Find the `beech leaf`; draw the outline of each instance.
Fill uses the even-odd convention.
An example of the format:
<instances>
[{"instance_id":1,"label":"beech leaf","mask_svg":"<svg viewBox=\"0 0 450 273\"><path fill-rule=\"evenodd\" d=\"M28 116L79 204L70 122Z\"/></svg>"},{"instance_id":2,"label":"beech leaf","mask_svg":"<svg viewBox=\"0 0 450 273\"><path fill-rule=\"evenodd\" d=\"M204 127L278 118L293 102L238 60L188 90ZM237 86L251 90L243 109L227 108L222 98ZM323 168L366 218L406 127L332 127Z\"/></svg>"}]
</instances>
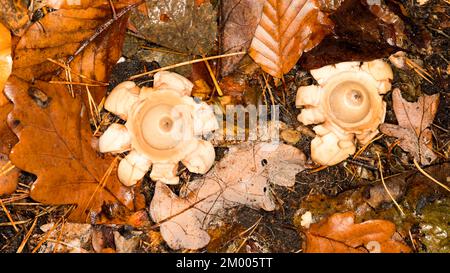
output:
<instances>
[{"instance_id":1,"label":"beech leaf","mask_svg":"<svg viewBox=\"0 0 450 273\"><path fill-rule=\"evenodd\" d=\"M425 165L427 165L437 158L436 154L433 152L432 143L433 136L431 131L429 128L433 121L437 111L439 103L439 94L431 95L432 96L424 95L420 97L417 102L409 102L403 99L399 89L395 89L392 94L393 102L393 108L399 125L389 124L382 124L380 127L381 132L387 135L395 137L400 140L399 146L404 150L412 154L415 159Z\"/></svg>"},{"instance_id":2,"label":"beech leaf","mask_svg":"<svg viewBox=\"0 0 450 273\"><path fill-rule=\"evenodd\" d=\"M299 59L304 51L308 51L315 47L332 29L333 23L328 18L326 14L320 11L316 0L267 0L264 5L263 12L250 47L249 54L262 68L266 72L275 77L280 78L285 74L290 71Z\"/></svg>"}]
</instances>

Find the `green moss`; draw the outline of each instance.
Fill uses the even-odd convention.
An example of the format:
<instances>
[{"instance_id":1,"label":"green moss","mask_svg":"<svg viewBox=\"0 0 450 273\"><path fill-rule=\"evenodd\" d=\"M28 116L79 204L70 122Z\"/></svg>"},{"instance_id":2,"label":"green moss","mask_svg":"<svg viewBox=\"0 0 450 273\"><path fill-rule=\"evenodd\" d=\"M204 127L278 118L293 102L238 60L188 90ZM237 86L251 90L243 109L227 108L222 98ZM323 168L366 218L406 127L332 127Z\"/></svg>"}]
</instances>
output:
<instances>
[{"instance_id":1,"label":"green moss","mask_svg":"<svg viewBox=\"0 0 450 273\"><path fill-rule=\"evenodd\" d=\"M427 247L427 252L450 253L450 240L448 236L450 232L450 198L445 199L440 201L433 202L435 203L429 205L424 209L422 218L423 218L421 225L421 230L424 236L421 241Z\"/></svg>"}]
</instances>

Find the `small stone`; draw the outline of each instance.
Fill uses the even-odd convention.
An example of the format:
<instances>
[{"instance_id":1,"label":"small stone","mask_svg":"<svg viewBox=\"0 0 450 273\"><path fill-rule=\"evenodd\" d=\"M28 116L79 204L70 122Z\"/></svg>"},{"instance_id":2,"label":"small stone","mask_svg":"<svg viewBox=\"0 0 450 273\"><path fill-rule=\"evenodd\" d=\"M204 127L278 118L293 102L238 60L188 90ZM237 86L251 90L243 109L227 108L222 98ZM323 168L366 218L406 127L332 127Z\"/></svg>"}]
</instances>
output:
<instances>
[{"instance_id":1,"label":"small stone","mask_svg":"<svg viewBox=\"0 0 450 273\"><path fill-rule=\"evenodd\" d=\"M313 222L312 217L312 213L309 211L308 211L302 215L301 218L301 226L307 229L308 229Z\"/></svg>"}]
</instances>

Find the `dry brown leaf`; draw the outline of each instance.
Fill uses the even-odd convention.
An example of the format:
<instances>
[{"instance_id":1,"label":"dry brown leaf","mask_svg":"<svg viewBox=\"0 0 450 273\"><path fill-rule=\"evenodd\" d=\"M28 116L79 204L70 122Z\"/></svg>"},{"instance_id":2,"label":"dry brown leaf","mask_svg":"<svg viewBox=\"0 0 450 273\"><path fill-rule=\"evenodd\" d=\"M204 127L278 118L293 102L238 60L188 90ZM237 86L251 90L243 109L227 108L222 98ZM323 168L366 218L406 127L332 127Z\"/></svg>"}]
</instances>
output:
<instances>
[{"instance_id":1,"label":"dry brown leaf","mask_svg":"<svg viewBox=\"0 0 450 273\"><path fill-rule=\"evenodd\" d=\"M6 121L8 113L12 110L12 104L8 101L3 92L4 86L11 73L12 66L11 51L11 35L9 30L0 23L0 195L9 194L14 192L17 186L19 174L19 170L12 165L8 157L11 148L17 142L17 138L8 126Z\"/></svg>"},{"instance_id":2,"label":"dry brown leaf","mask_svg":"<svg viewBox=\"0 0 450 273\"><path fill-rule=\"evenodd\" d=\"M263 8L263 13L250 47L249 54L262 68L266 72L275 77L280 78L285 74L290 71L299 59L304 51L308 51L315 47L332 29L333 23L328 19L327 15L320 11L316 0L267 0Z\"/></svg>"},{"instance_id":3,"label":"dry brown leaf","mask_svg":"<svg viewBox=\"0 0 450 273\"><path fill-rule=\"evenodd\" d=\"M75 56L71 63L72 73L80 73L91 79L86 80L73 76L73 81L108 81L110 67L115 64L121 53L121 46L126 26L126 16L119 16L121 10L117 10L118 16L116 20L112 20L113 14L109 2L104 0L101 7L76 10L58 10L47 15L29 28L19 41L15 49L13 71L4 91L14 104L14 109L9 116L9 126L19 138L19 143L15 145L10 155L10 159L15 166L37 176L30 193L33 199L46 204L76 204L77 206L70 216L70 220L80 222L98 222L107 221L101 216L110 217L112 215L98 215L104 206L112 208L121 216L108 220L112 222L125 222L126 218L134 209L134 189L124 187L118 180L115 168L116 163L111 157L100 157L91 145L92 137L88 116L90 107L82 102L81 97L86 98L86 90L78 86L74 86L74 99L65 85L48 83L47 80L65 80L54 76L60 69L46 58L52 58L62 63ZM97 102L105 95L106 86L90 88ZM112 24L98 36L92 36L107 22ZM125 1L115 6L124 5ZM84 49L76 54L79 48Z\"/></svg>"},{"instance_id":4,"label":"dry brown leaf","mask_svg":"<svg viewBox=\"0 0 450 273\"><path fill-rule=\"evenodd\" d=\"M3 93L4 84L8 78L11 73L12 66L11 49L11 35L9 30L4 26L0 22L0 107L5 104L5 99Z\"/></svg>"},{"instance_id":5,"label":"dry brown leaf","mask_svg":"<svg viewBox=\"0 0 450 273\"><path fill-rule=\"evenodd\" d=\"M295 175L304 169L305 156L299 149L283 144L277 145L262 143L254 145L245 143L230 149L229 153L218 163L212 168L204 178L195 180L187 184L187 188L181 191L180 197L174 194L166 184L157 183L154 196L150 208L150 213L154 221L160 224L161 235L170 247L174 249L186 248L191 249L201 248L208 244L210 238L206 230L209 224L214 217L228 208L239 205L245 205L257 209L261 208L268 211L275 210L275 205L270 188L271 183L286 186L292 186L295 182Z\"/></svg>"},{"instance_id":6,"label":"dry brown leaf","mask_svg":"<svg viewBox=\"0 0 450 273\"><path fill-rule=\"evenodd\" d=\"M221 45L223 53L230 53L234 52L247 51L250 45L252 38L261 16L262 10L265 0L229 0L227 1L222 1L222 13L221 17L223 21L223 25L221 31ZM236 56L220 59L221 65L221 75L225 76L232 72L243 57L243 55Z\"/></svg>"},{"instance_id":7,"label":"dry brown leaf","mask_svg":"<svg viewBox=\"0 0 450 273\"><path fill-rule=\"evenodd\" d=\"M17 186L20 172L19 170L10 164L9 160L7 155L5 154L0 153L0 196L10 194L14 192Z\"/></svg>"},{"instance_id":8,"label":"dry brown leaf","mask_svg":"<svg viewBox=\"0 0 450 273\"><path fill-rule=\"evenodd\" d=\"M14 192L17 186L19 173L19 169L15 168L13 164L9 160L8 155L11 149L17 142L17 137L11 130L7 124L7 116L12 109L13 109L13 105L7 101L3 94L3 88L0 91L0 195L9 194ZM5 101L3 101L4 105L2 105L2 96Z\"/></svg>"},{"instance_id":9,"label":"dry brown leaf","mask_svg":"<svg viewBox=\"0 0 450 273\"><path fill-rule=\"evenodd\" d=\"M321 8L325 11L330 12L329 18L335 23L333 33L324 38L320 44L309 52L303 54L298 64L302 69L307 70L314 69L328 65L348 61L369 61L380 58L385 58L402 48L407 52L416 50L418 48L428 52L431 48L431 34L418 22L410 19L414 16L407 15L407 12L400 2L392 1L348 0L343 1L323 0Z\"/></svg>"},{"instance_id":10,"label":"dry brown leaf","mask_svg":"<svg viewBox=\"0 0 450 273\"><path fill-rule=\"evenodd\" d=\"M12 129L19 139L19 143L15 145L10 154L10 160L19 168L37 176L29 195L35 200L45 204L78 204L77 208L70 215L70 220L80 222L98 220L87 216L96 216L101 210L102 205L111 204L123 207L130 211L134 209L133 201L134 197L133 189L122 186L116 175L116 162L111 158L101 158L91 146L92 133L88 119L88 112L78 96L74 99L64 86L54 85L41 81L37 81L32 85L12 75L5 88L5 92L14 104L14 109L10 115L9 124Z\"/></svg>"},{"instance_id":11,"label":"dry brown leaf","mask_svg":"<svg viewBox=\"0 0 450 273\"><path fill-rule=\"evenodd\" d=\"M387 135L395 137L400 140L399 146L404 150L412 154L417 161L424 165L428 165L437 157L432 148L432 140L433 138L431 130L429 128L433 121L437 111L439 103L439 94L431 95L432 96L424 95L419 97L418 101L413 103L407 101L402 98L400 89L395 89L392 94L393 100L393 108L399 125L387 124L382 124L380 127L381 132Z\"/></svg>"},{"instance_id":12,"label":"dry brown leaf","mask_svg":"<svg viewBox=\"0 0 450 273\"><path fill-rule=\"evenodd\" d=\"M6 154L10 154L9 153L11 149L17 142L17 138L16 136L11 130L7 124L7 117L9 113L13 109L13 105L10 103L7 104L2 106L0 106L0 153Z\"/></svg>"},{"instance_id":13,"label":"dry brown leaf","mask_svg":"<svg viewBox=\"0 0 450 273\"><path fill-rule=\"evenodd\" d=\"M105 0L46 0L45 3L47 7L50 7L56 9L83 9L101 6L105 4ZM110 1L114 8L119 8L123 5L133 4L133 3L137 1L131 0L112 0Z\"/></svg>"},{"instance_id":14,"label":"dry brown leaf","mask_svg":"<svg viewBox=\"0 0 450 273\"><path fill-rule=\"evenodd\" d=\"M8 154L11 148L16 142L16 138L7 125L6 120L7 115L12 109L12 105L5 96L3 90L6 82L11 73L12 68L11 49L11 35L9 30L0 23L0 153Z\"/></svg>"},{"instance_id":15,"label":"dry brown leaf","mask_svg":"<svg viewBox=\"0 0 450 273\"><path fill-rule=\"evenodd\" d=\"M113 65L115 64L120 56L127 20L126 14L114 21L112 10L108 0L96 0L96 8L74 9L62 9L49 13L36 23L30 26L18 42L14 50L13 69L13 74L26 81L37 80L50 80L58 73L61 81L68 81L63 70L60 66L48 60L50 58L63 64L70 61L72 82L97 83L106 81ZM90 87L89 89L95 101L99 103L107 91L104 87ZM122 0L115 4L117 14L121 11L119 7L128 7L131 0ZM109 22L113 24L95 39L90 41L99 32L99 28ZM82 88L82 94L87 102L86 89ZM82 79L76 75L81 74L89 79ZM84 45L88 45L80 52L76 52Z\"/></svg>"},{"instance_id":16,"label":"dry brown leaf","mask_svg":"<svg viewBox=\"0 0 450 273\"><path fill-rule=\"evenodd\" d=\"M305 231L306 239L306 247L304 252L309 253L355 253L375 252L390 253L411 252L410 248L401 242L393 239L396 231L395 225L391 222L384 220L371 220L356 224L354 222L355 214L352 212L338 213L331 216L320 223L312 224L310 228Z\"/></svg>"}]
</instances>

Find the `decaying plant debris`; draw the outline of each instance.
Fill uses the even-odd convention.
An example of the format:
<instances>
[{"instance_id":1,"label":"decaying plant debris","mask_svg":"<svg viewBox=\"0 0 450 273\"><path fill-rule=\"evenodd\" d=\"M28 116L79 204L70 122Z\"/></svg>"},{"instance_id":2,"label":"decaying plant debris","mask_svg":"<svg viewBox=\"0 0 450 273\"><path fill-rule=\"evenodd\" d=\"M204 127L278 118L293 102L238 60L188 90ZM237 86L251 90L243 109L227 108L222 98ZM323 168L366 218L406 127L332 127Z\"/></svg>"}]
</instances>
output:
<instances>
[{"instance_id":1,"label":"decaying plant debris","mask_svg":"<svg viewBox=\"0 0 450 273\"><path fill-rule=\"evenodd\" d=\"M77 6L71 1L26 1L0 0L0 206L0 252L64 252L101 253L190 251L195 252L449 252L448 227L450 191L449 64L450 6L448 1L431 0L420 5L414 1L316 0L199 1L195 0L81 0ZM194 128L197 146L179 145L183 156L172 159L152 157L152 163L136 153L135 127L131 124L154 124L140 117L136 101L153 97L155 105L181 100L192 108L211 111L197 117L206 122L233 105L257 105L271 115L278 105L280 123L271 123L271 133L280 134L280 143L269 143L262 137L253 138L251 128L238 126L197 128L189 120L182 125ZM337 122L331 110L324 118L314 115L331 105L318 103L318 89L325 89L331 70L336 78L346 78L349 69L365 73L374 79L370 88L376 96L363 114L370 124L365 130L350 129ZM345 131L345 154L330 161L314 143L325 135L319 127L331 132ZM170 150L173 141L151 131L144 140L160 150ZM357 76L351 76L346 84L353 100L361 99L355 84ZM169 110L150 114L151 118L166 120ZM243 140L213 139L227 134L243 136ZM352 107L344 100L339 106L344 114ZM181 117L192 116L194 111L185 111ZM175 99L167 94L180 94ZM384 73L376 69L382 64Z\"/></svg>"}]
</instances>

